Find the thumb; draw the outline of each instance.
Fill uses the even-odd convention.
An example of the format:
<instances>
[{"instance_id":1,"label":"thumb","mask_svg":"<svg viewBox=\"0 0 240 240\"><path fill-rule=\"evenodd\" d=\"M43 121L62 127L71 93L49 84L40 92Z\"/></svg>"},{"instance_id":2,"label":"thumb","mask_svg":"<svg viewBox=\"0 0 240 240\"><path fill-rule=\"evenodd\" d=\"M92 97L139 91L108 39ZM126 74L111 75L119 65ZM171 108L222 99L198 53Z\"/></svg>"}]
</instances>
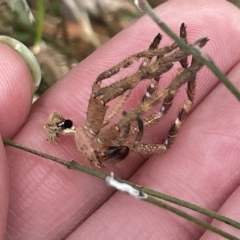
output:
<instances>
[{"instance_id":1,"label":"thumb","mask_svg":"<svg viewBox=\"0 0 240 240\"><path fill-rule=\"evenodd\" d=\"M0 36L0 107L0 137L11 138L19 131L25 120L30 110L34 88L34 83L32 75L29 69L33 65L34 60L31 59L31 53L24 45L24 47L17 41L5 36ZM0 140L0 239L5 239L6 226L7 222L7 215L9 200L9 178L6 153L2 143ZM27 55L32 63L27 64L28 60L24 60L21 56ZM18 54L16 50L13 49L17 47L21 54ZM36 82L38 81L36 77Z\"/></svg>"},{"instance_id":2,"label":"thumb","mask_svg":"<svg viewBox=\"0 0 240 240\"><path fill-rule=\"evenodd\" d=\"M34 82L33 77L29 68L37 64L38 70L39 67L34 58L31 52L24 46L19 42L11 38L10 38L1 35L0 40L0 107L0 132L3 137L8 138L12 138L20 129L25 121L30 109L32 101L32 97L34 92ZM29 60L23 60L27 56L31 56ZM14 50L15 47L19 49L20 53Z\"/></svg>"}]
</instances>

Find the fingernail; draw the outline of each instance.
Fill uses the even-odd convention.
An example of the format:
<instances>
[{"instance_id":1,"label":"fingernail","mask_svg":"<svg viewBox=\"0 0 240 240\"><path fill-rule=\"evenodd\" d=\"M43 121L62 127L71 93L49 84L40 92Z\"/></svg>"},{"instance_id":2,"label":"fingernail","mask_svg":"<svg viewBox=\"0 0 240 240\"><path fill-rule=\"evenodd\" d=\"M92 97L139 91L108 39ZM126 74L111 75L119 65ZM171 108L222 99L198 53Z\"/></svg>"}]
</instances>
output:
<instances>
[{"instance_id":1,"label":"fingernail","mask_svg":"<svg viewBox=\"0 0 240 240\"><path fill-rule=\"evenodd\" d=\"M35 91L37 90L40 84L41 80L41 70L39 65L35 57L31 51L22 43L15 39L7 36L1 35L0 36L0 42L5 44L9 46L11 48L18 52L18 53L24 60L27 64L30 70L34 80L34 85Z\"/></svg>"}]
</instances>

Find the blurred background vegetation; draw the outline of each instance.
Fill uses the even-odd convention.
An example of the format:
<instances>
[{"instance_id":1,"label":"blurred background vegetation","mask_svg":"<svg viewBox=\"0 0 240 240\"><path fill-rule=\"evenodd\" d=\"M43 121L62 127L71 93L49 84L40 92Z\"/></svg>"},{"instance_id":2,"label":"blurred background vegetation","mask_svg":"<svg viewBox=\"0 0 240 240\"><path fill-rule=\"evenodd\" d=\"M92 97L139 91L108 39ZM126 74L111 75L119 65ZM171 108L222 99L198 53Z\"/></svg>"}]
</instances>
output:
<instances>
[{"instance_id":1,"label":"blurred background vegetation","mask_svg":"<svg viewBox=\"0 0 240 240\"><path fill-rule=\"evenodd\" d=\"M119 1L107 0L37 0L0 0L0 13L1 17L0 26L0 34L10 36L17 39L30 48L36 57L41 67L42 73L42 82L37 93L39 95L70 70L71 67L85 58L102 44L140 17L142 13L136 8L132 0L123 0ZM149 0L150 6L155 7L165 2L167 0ZM240 5L240 0L228 0L239 7Z\"/></svg>"}]
</instances>

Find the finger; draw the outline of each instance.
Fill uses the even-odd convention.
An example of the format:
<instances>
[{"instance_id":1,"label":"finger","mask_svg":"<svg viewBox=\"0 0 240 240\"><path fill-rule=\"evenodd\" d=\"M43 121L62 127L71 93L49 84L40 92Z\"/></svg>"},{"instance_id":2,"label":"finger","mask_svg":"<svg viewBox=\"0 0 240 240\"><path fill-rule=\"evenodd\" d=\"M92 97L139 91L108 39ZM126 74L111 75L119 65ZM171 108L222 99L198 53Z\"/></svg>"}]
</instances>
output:
<instances>
[{"instance_id":1,"label":"finger","mask_svg":"<svg viewBox=\"0 0 240 240\"><path fill-rule=\"evenodd\" d=\"M9 227L11 237L20 234L15 226L24 225L21 237L31 236L35 231L43 234L46 238L62 236L63 233L75 227L72 223L80 224L93 212L112 194L112 190L106 187L104 183L85 175L73 172L38 158L21 152L12 149L7 152L13 161L11 167L12 175L11 209ZM34 106L27 125L16 138L17 141L52 154L70 159L74 158L80 162L80 157L74 145L74 141L69 138L62 138L60 146L47 144L42 127L48 114L54 110L61 112L73 120L78 125L83 123L92 82L100 72L118 62L131 53L147 48L153 37L159 30L148 17L144 17L104 46L75 68L43 96ZM234 28L227 25L232 18L238 19L239 12L223 1L224 7L219 4L215 4L216 18L211 18L205 23L213 2L206 5L204 12L199 1L193 7L200 10L201 15L194 12L185 13L189 7L189 2L184 2L181 6L175 3L174 9L180 9L178 17L173 19L168 9L170 5L166 4L158 9L170 26L177 30L182 21L188 22L189 38L194 40L207 35L215 45L209 45L205 49L225 72L229 71L239 60L239 56L234 53L234 49L238 46L238 35ZM117 176L128 178L142 164L137 161L141 158L132 158L125 161L114 171ZM217 83L217 79L207 70L203 71L204 79L198 85L199 89L199 102ZM222 53L219 49L229 36L233 37L233 42L224 48ZM222 12L226 10L226 6L233 14L226 16L226 20L219 22L222 17ZM46 233L46 224L48 220L52 222L51 228ZM27 217L21 217L27 209ZM69 221L65 221L63 216L68 216ZM173 42L166 39L163 44ZM199 31L195 32L195 25ZM20 201L19 192L22 192ZM200 80L203 75L199 74ZM72 200L69 202L69 195ZM226 61L221 61L222 57ZM87 163L82 158L82 162ZM62 230L57 231L58 227Z\"/></svg>"},{"instance_id":2,"label":"finger","mask_svg":"<svg viewBox=\"0 0 240 240\"><path fill-rule=\"evenodd\" d=\"M2 137L6 138L10 138L14 136L20 129L25 121L30 109L33 94L34 86L33 78L27 65L25 61L21 58L19 54L8 46L1 43L0 46L0 73L0 106L1 104L0 113L0 130Z\"/></svg>"},{"instance_id":3,"label":"finger","mask_svg":"<svg viewBox=\"0 0 240 240\"><path fill-rule=\"evenodd\" d=\"M239 222L240 220L239 216L240 212L239 206L240 194L240 189L238 186L237 188L231 195L220 209L219 211L218 211L220 215L226 216ZM234 228L227 224L222 222L219 222L214 220L212 223L214 226L220 229L233 235L234 236L239 238L240 236L239 229ZM219 239L219 236L208 231L204 233L204 234L200 239L202 240L209 239L216 240L214 239Z\"/></svg>"},{"instance_id":4,"label":"finger","mask_svg":"<svg viewBox=\"0 0 240 240\"><path fill-rule=\"evenodd\" d=\"M0 142L0 239L5 239L6 235L7 220L7 216L9 201L9 178L7 162L4 147L1 141Z\"/></svg>"},{"instance_id":5,"label":"finger","mask_svg":"<svg viewBox=\"0 0 240 240\"><path fill-rule=\"evenodd\" d=\"M18 132L25 120L28 113L30 109L32 96L34 87L32 77L26 63L20 56L17 52L5 44L1 43L0 46L0 73L0 106L1 104L0 113L0 131L3 137L11 138L13 136ZM0 203L0 218L1 216L0 225L0 238L5 239L7 220L7 216L9 200L9 182L8 169L5 151L2 143L0 143L0 190ZM2 37L0 41L3 41Z\"/></svg>"}]
</instances>

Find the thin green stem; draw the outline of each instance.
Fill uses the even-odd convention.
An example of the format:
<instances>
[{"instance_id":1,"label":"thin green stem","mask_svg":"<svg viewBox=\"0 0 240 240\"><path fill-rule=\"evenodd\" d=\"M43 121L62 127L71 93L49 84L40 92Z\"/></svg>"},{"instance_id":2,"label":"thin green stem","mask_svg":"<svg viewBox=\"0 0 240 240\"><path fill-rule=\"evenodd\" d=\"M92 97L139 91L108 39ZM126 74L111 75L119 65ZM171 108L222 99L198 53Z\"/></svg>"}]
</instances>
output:
<instances>
[{"instance_id":1,"label":"thin green stem","mask_svg":"<svg viewBox=\"0 0 240 240\"><path fill-rule=\"evenodd\" d=\"M240 229L240 222L238 222L229 218L228 218L210 210L206 209L196 205L162 193L150 189L137 186L133 183L128 181L116 178L119 182L123 182L128 184L139 190L140 190L147 194L160 199L167 201L203 214L214 219L218 220L238 229ZM14 142L8 139L2 139L4 144L7 145L17 148L42 157L58 163L68 168L88 174L97 177L101 179L105 179L108 175L101 172L83 165L74 161L75 160L69 161L65 160L42 152L34 149L29 148L20 144Z\"/></svg>"},{"instance_id":2,"label":"thin green stem","mask_svg":"<svg viewBox=\"0 0 240 240\"><path fill-rule=\"evenodd\" d=\"M42 39L47 42L51 44L59 51L63 54L66 55L71 58L77 58L76 54L73 53L68 47L63 44L59 43L50 35L49 35L46 33L42 32ZM28 33L36 35L37 33L36 29L35 29L31 26L29 26L20 22L15 21L14 24L15 29L19 31L23 31Z\"/></svg>"},{"instance_id":3,"label":"thin green stem","mask_svg":"<svg viewBox=\"0 0 240 240\"><path fill-rule=\"evenodd\" d=\"M240 229L240 222L238 222L234 220L219 214L215 212L208 209L206 209L191 203L165 194L152 190L153 189L142 188L142 191L152 196L166 201L171 202L178 205L192 210L199 213L225 223L229 225L238 229Z\"/></svg>"},{"instance_id":4,"label":"thin green stem","mask_svg":"<svg viewBox=\"0 0 240 240\"><path fill-rule=\"evenodd\" d=\"M37 15L37 19L36 34L35 38L34 45L38 45L41 42L42 38L43 26L44 22L45 6L45 0L38 0Z\"/></svg>"},{"instance_id":5,"label":"thin green stem","mask_svg":"<svg viewBox=\"0 0 240 240\"><path fill-rule=\"evenodd\" d=\"M235 240L239 240L240 239L230 234L203 221L184 212L176 208L156 199L152 197L147 197L149 198L144 199L144 201L148 202L162 208L167 210L192 222L202 227L219 235L226 238L227 239Z\"/></svg>"},{"instance_id":6,"label":"thin green stem","mask_svg":"<svg viewBox=\"0 0 240 240\"><path fill-rule=\"evenodd\" d=\"M147 13L156 24L169 36L183 49L187 52L192 54L195 57L203 64L207 66L215 75L229 90L240 102L240 93L237 89L229 80L222 71L219 70L219 69L214 63L211 59L207 59L203 57L199 51L195 48L190 46L177 36L164 22L160 20L160 19L155 13L151 7L146 0L138 0L138 7L140 8Z\"/></svg>"},{"instance_id":7,"label":"thin green stem","mask_svg":"<svg viewBox=\"0 0 240 240\"><path fill-rule=\"evenodd\" d=\"M29 148L20 144L14 142L8 139L2 139L4 144L7 145L14 147L21 150L26 151L35 155L37 155L46 159L48 159L55 162L60 164L70 169L71 169L85 173L102 179L105 179L107 175L99 171L95 170L76 162L73 160L69 161L53 156L34 149Z\"/></svg>"}]
</instances>

